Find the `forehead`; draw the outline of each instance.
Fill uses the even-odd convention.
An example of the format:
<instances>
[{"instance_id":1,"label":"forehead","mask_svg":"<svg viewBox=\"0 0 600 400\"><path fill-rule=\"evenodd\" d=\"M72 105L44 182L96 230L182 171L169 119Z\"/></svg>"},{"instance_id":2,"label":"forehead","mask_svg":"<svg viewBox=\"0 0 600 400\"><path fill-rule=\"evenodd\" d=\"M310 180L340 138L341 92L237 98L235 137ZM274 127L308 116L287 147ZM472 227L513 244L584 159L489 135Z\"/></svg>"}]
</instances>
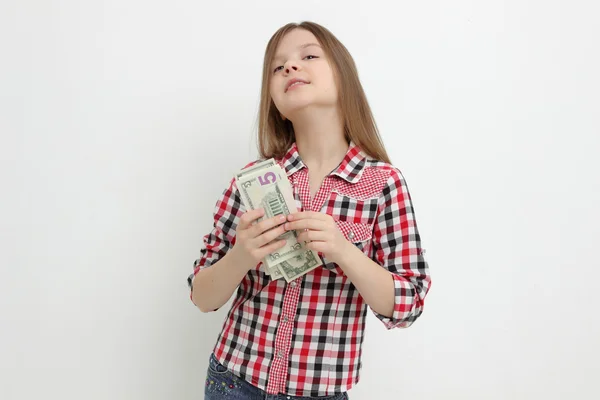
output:
<instances>
[{"instance_id":1,"label":"forehead","mask_svg":"<svg viewBox=\"0 0 600 400\"><path fill-rule=\"evenodd\" d=\"M305 48L318 49L320 45L316 37L309 31L302 29L294 29L286 34L281 40L278 45L275 52L274 61L284 58L291 53Z\"/></svg>"}]
</instances>

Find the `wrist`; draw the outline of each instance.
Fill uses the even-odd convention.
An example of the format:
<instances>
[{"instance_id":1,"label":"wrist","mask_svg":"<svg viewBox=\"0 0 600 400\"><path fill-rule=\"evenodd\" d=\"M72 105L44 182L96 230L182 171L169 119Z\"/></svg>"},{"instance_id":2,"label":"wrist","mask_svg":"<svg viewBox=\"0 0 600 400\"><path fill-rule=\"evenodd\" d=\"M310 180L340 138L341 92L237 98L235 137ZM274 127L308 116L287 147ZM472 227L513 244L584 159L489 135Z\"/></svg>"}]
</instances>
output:
<instances>
[{"instance_id":1,"label":"wrist","mask_svg":"<svg viewBox=\"0 0 600 400\"><path fill-rule=\"evenodd\" d=\"M228 252L231 262L231 264L235 266L235 268L239 268L246 272L253 268L255 265L251 260L251 258L244 255L235 246Z\"/></svg>"},{"instance_id":2,"label":"wrist","mask_svg":"<svg viewBox=\"0 0 600 400\"><path fill-rule=\"evenodd\" d=\"M358 250L350 241L346 241L342 249L337 257L332 261L337 264L342 268L349 263L356 259L357 255L356 251ZM362 251L358 253L363 254Z\"/></svg>"}]
</instances>

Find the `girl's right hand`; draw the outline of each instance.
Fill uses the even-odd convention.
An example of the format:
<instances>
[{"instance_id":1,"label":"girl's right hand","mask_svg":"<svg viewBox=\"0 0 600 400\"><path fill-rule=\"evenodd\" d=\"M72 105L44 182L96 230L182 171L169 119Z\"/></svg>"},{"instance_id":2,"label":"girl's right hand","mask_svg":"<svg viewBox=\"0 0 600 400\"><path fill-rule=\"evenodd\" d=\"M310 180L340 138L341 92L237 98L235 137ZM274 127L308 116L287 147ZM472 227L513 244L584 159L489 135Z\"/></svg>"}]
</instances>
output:
<instances>
[{"instance_id":1,"label":"girl's right hand","mask_svg":"<svg viewBox=\"0 0 600 400\"><path fill-rule=\"evenodd\" d=\"M232 250L238 255L240 260L253 262L248 268L253 268L260 262L270 253L284 246L287 241L281 240L274 241L276 238L286 232L285 228L286 216L282 215L267 219L253 225L252 223L264 215L264 209L257 209L255 210L250 210L243 214L238 225L235 244Z\"/></svg>"}]
</instances>

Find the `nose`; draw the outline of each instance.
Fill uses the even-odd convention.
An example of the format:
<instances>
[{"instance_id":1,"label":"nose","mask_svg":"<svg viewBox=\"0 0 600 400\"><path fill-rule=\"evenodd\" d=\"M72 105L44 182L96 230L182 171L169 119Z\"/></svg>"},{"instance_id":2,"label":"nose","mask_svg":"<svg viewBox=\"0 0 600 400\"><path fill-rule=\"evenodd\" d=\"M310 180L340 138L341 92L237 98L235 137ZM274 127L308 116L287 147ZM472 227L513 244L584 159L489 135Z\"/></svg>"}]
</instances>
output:
<instances>
[{"instance_id":1,"label":"nose","mask_svg":"<svg viewBox=\"0 0 600 400\"><path fill-rule=\"evenodd\" d=\"M298 66L293 63L294 62L289 61L284 64L284 67L286 74L291 72L291 70L298 71Z\"/></svg>"}]
</instances>

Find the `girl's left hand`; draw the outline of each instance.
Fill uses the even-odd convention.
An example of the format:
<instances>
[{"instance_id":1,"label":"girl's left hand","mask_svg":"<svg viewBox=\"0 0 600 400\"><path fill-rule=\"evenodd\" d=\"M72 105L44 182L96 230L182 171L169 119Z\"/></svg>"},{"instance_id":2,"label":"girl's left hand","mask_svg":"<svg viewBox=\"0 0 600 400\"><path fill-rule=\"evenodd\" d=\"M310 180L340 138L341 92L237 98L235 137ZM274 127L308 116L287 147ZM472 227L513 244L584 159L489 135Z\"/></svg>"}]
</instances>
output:
<instances>
[{"instance_id":1,"label":"girl's left hand","mask_svg":"<svg viewBox=\"0 0 600 400\"><path fill-rule=\"evenodd\" d=\"M347 250L349 242L338 228L336 223L330 215L318 212L305 211L288 215L288 221L285 225L286 231L293 230L298 230L298 241L306 241L306 248L322 253L329 260L336 263Z\"/></svg>"}]
</instances>

